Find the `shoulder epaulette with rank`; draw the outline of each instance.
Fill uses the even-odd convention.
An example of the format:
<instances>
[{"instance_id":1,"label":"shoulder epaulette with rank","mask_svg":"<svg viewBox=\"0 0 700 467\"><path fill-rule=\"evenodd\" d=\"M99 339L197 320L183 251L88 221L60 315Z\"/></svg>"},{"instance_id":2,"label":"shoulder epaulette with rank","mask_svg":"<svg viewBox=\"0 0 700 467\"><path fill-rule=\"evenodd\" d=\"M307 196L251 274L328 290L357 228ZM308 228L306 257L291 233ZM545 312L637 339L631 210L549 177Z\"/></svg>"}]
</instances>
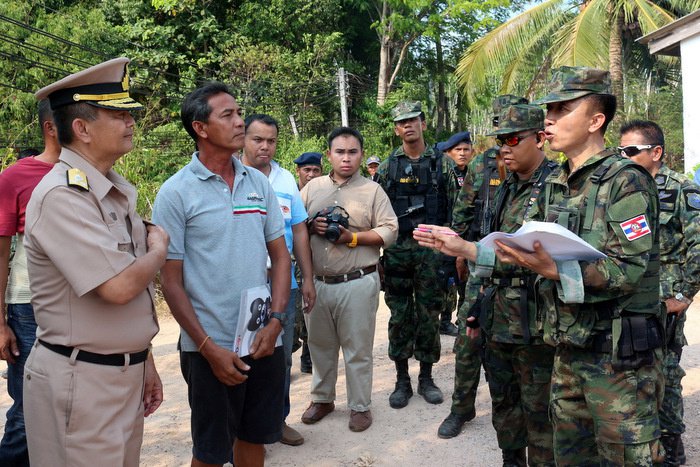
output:
<instances>
[{"instance_id":1,"label":"shoulder epaulette with rank","mask_svg":"<svg viewBox=\"0 0 700 467\"><path fill-rule=\"evenodd\" d=\"M66 171L67 181L67 186L75 187L81 190L85 191L89 191L89 186L86 174L80 169L76 168L71 168Z\"/></svg>"}]
</instances>

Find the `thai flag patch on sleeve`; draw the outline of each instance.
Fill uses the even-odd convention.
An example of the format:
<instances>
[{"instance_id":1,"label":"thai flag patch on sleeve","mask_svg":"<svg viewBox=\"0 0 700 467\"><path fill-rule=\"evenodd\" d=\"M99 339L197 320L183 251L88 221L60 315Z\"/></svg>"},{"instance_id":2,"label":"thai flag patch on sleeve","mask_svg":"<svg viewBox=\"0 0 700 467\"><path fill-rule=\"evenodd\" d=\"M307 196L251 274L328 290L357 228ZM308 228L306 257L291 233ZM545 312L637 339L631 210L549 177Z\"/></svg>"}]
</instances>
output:
<instances>
[{"instance_id":1,"label":"thai flag patch on sleeve","mask_svg":"<svg viewBox=\"0 0 700 467\"><path fill-rule=\"evenodd\" d=\"M625 235L628 240L632 241L651 233L651 229L650 229L645 215L640 215L619 224L622 229Z\"/></svg>"}]
</instances>

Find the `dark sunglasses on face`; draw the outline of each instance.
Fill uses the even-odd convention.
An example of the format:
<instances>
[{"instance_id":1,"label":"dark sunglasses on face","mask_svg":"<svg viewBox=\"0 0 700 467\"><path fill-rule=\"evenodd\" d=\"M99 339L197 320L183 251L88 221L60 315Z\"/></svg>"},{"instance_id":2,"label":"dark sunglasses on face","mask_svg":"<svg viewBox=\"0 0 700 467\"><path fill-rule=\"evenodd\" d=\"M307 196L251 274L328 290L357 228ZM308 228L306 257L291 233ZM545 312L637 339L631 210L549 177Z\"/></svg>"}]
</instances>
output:
<instances>
[{"instance_id":1,"label":"dark sunglasses on face","mask_svg":"<svg viewBox=\"0 0 700 467\"><path fill-rule=\"evenodd\" d=\"M518 145L522 141L528 137L538 133L535 131L524 135L520 135L498 136L496 138L496 143L500 146L504 146L513 147Z\"/></svg>"},{"instance_id":2,"label":"dark sunglasses on face","mask_svg":"<svg viewBox=\"0 0 700 467\"><path fill-rule=\"evenodd\" d=\"M641 151L650 149L656 146L651 144L646 144L642 145L634 145L622 146L618 147L619 153L624 157L633 157L639 154Z\"/></svg>"}]
</instances>

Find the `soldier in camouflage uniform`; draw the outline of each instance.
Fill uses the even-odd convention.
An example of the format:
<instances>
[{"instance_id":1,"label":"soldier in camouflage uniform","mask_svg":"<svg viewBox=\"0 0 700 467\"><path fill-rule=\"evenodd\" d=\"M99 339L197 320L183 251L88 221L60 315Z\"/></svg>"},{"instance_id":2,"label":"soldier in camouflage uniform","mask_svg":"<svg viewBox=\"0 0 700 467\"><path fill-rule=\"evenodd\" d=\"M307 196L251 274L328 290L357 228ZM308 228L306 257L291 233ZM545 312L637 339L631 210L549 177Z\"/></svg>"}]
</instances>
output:
<instances>
[{"instance_id":1,"label":"soldier in camouflage uniform","mask_svg":"<svg viewBox=\"0 0 700 467\"><path fill-rule=\"evenodd\" d=\"M475 400L480 378L482 339L476 332L468 333L467 320L469 312L477 298L481 287L481 281L469 274L466 287L465 300L458 310L458 336L454 344L455 364L454 388L450 413L438 428L439 438L451 438L457 436L465 423L475 417ZM482 153L477 155L469 162L462 187L458 195L452 215L452 229L461 235L466 240L477 241L487 234L490 227L490 208L493 203L496 190L505 177L505 168L498 158L499 147L495 146ZM499 112L508 105L527 104L526 98L510 95L501 95L492 102L494 127L498 126ZM457 258L458 270L462 268L466 271L466 259ZM519 446L525 446L527 440L523 437L511 440L511 445L520 441Z\"/></svg>"},{"instance_id":2,"label":"soldier in camouflage uniform","mask_svg":"<svg viewBox=\"0 0 700 467\"><path fill-rule=\"evenodd\" d=\"M469 131L463 131L453 135L446 141L437 144L437 148L453 160L454 166L452 169L452 174L455 178L457 189L461 189L467 172L467 166L474 154L471 137ZM439 330L440 334L447 335L454 337L458 336L458 327L451 322L452 314L454 310L463 304L465 299L466 281L466 277L463 277L463 273L458 273L455 267L453 280L454 284L450 284L447 292L445 309L441 315L440 326Z\"/></svg>"},{"instance_id":3,"label":"soldier in camouflage uniform","mask_svg":"<svg viewBox=\"0 0 700 467\"><path fill-rule=\"evenodd\" d=\"M667 335L668 349L664 363L665 389L660 416L661 438L666 454L664 465L673 466L681 465L679 448L681 434L685 431L681 380L686 374L679 364L683 346L687 344L683 330L686 317L685 312L700 288L700 187L681 174L672 170L663 163L664 147L664 133L656 123L648 121L632 121L622 126L620 133L620 146L621 154L629 157L647 170L654 178L659 192L660 208L660 265L661 297L667 312Z\"/></svg>"},{"instance_id":4,"label":"soldier in camouflage uniform","mask_svg":"<svg viewBox=\"0 0 700 467\"><path fill-rule=\"evenodd\" d=\"M502 450L504 467L527 466L527 456L531 466L553 466L552 427L548 417L550 380L555 349L543 342L543 322L537 311L537 300L534 287L537 276L528 269L497 262L492 249L471 243L466 256L472 263L478 260L479 268L474 270L475 275L483 279L480 319L486 340L486 351L484 359L492 402L492 421L497 433L499 446ZM493 216L490 230L513 233L537 214L535 201L543 194L544 180L558 165L547 160L542 149L545 143L544 126L544 112L538 107L530 105L516 105L505 108L499 119L499 127L495 134L501 147L500 153L511 174L498 188L493 205Z\"/></svg>"},{"instance_id":5,"label":"soldier in camouflage uniform","mask_svg":"<svg viewBox=\"0 0 700 467\"><path fill-rule=\"evenodd\" d=\"M536 275L527 269L497 262L492 258L490 275L487 262L480 264L485 269L478 274L483 278L484 295L481 314L485 319L482 325L486 341L486 350L484 360L492 402L492 419L503 454L504 466L527 466L523 437L527 440L527 457L531 466L554 466L552 446L552 426L548 418L550 382L555 349L543 342L543 323L537 312L537 301L534 288ZM510 174L498 189L493 207L492 231L513 233L537 214L535 202L543 192L544 180L558 165L546 159L542 148L545 142L544 127L544 112L538 107L530 105L515 105L505 109L499 118L499 128L494 132L501 147L500 153Z\"/></svg>"},{"instance_id":6,"label":"soldier in camouflage uniform","mask_svg":"<svg viewBox=\"0 0 700 467\"><path fill-rule=\"evenodd\" d=\"M552 150L563 152L568 159L546 179L545 195L538 200L541 219L562 224L607 256L595 261L556 261L536 242L532 253L498 242L496 252L500 261L527 267L544 278L538 285L544 316L545 341L556 346L551 388L550 413L554 428L554 448L556 464L581 466L616 465L649 466L661 460L659 412L663 391L663 316L659 304L659 200L655 182L646 170L604 146L604 133L615 112L616 102L611 92L609 72L583 67L562 67L554 70L549 94L536 102L547 105L545 132Z\"/></svg>"},{"instance_id":7,"label":"soldier in camouflage uniform","mask_svg":"<svg viewBox=\"0 0 700 467\"><path fill-rule=\"evenodd\" d=\"M395 244L384 251L384 269L385 301L391 312L388 328L389 336L389 357L396 362L397 378L395 389L389 399L391 408L404 408L413 394L408 368L408 359L413 355L420 363L418 391L428 403L437 404L443 401L443 394L432 379L432 366L440 358L439 316L444 308L445 291L437 286L442 256L418 246L411 236L412 230L421 222L429 219L434 224L448 225L453 201L457 192L454 178L450 175L453 162L439 151L425 143L423 133L427 125L419 102L401 102L392 111L396 134L404 142L378 168L379 182L386 192L399 219L399 237Z\"/></svg>"}]
</instances>

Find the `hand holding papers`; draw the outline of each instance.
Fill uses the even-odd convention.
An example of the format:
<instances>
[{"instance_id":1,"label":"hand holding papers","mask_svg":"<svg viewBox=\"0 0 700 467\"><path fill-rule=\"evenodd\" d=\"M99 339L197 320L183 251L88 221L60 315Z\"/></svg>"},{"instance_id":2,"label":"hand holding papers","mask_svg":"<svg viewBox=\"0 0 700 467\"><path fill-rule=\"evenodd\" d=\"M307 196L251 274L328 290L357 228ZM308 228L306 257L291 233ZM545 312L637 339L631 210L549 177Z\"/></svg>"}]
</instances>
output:
<instances>
[{"instance_id":1,"label":"hand holding papers","mask_svg":"<svg viewBox=\"0 0 700 467\"><path fill-rule=\"evenodd\" d=\"M534 252L534 242L539 241L546 252L555 260L579 260L592 261L606 257L603 253L597 250L575 234L558 224L547 222L530 221L525 224L513 234L494 232L488 235L479 242L483 246L498 248L494 241L500 241L504 244L522 249L529 252Z\"/></svg>"},{"instance_id":2,"label":"hand holding papers","mask_svg":"<svg viewBox=\"0 0 700 467\"><path fill-rule=\"evenodd\" d=\"M271 295L269 286L264 285L243 290L241 295L239 315L233 351L240 357L244 357L250 354L250 347L254 342L256 334L267 325L270 319L271 305ZM282 342L281 338L283 331L277 338L275 347L281 346Z\"/></svg>"}]
</instances>

